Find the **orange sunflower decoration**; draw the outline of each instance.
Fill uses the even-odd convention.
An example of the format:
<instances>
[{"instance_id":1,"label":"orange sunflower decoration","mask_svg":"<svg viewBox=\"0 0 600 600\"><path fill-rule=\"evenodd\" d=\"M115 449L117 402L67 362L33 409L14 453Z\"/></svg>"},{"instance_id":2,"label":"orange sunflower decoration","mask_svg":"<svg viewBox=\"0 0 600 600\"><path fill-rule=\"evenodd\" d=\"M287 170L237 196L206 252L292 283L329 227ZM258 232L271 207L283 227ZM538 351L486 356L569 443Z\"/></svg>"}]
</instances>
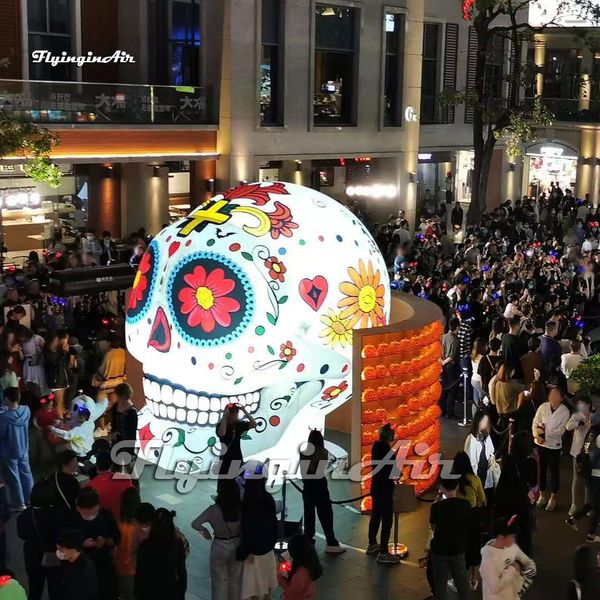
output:
<instances>
[{"instance_id":1,"label":"orange sunflower decoration","mask_svg":"<svg viewBox=\"0 0 600 600\"><path fill-rule=\"evenodd\" d=\"M348 319L348 327L352 328L357 324L361 329L370 326L379 326L385 323L385 316L383 310L385 289L381 282L381 276L379 271L373 269L372 261L367 261L367 266L361 258L357 271L354 267L348 268L348 274L351 280L340 283L339 290L346 296L338 302L338 307L342 310L339 316L343 319Z\"/></svg>"}]
</instances>

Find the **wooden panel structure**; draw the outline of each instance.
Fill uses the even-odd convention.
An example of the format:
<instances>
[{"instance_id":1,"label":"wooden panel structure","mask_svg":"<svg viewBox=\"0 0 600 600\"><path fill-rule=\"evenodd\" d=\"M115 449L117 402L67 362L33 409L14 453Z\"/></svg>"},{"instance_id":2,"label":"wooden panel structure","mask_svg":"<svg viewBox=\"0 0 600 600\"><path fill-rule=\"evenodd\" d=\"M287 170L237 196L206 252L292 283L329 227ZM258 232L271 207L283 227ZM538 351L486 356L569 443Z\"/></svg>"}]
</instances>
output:
<instances>
[{"instance_id":1,"label":"wooden panel structure","mask_svg":"<svg viewBox=\"0 0 600 600\"><path fill-rule=\"evenodd\" d=\"M21 24L20 5L19 0L0 0L0 59L8 59L8 63L7 67L0 70L1 77L7 79L20 79L22 75L21 62Z\"/></svg>"}]
</instances>

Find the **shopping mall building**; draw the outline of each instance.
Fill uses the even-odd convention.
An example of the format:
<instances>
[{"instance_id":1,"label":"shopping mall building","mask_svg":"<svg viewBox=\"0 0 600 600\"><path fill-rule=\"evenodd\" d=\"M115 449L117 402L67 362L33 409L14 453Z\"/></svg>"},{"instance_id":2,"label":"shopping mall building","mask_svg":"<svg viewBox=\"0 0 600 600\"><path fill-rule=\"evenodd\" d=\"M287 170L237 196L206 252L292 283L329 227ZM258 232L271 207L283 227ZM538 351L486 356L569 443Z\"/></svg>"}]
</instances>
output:
<instances>
[{"instance_id":1,"label":"shopping mall building","mask_svg":"<svg viewBox=\"0 0 600 600\"><path fill-rule=\"evenodd\" d=\"M473 158L469 109L441 107L436 96L445 88L463 89L473 85L475 36L455 0L103 0L0 0L0 100L3 110L58 131L62 143L51 154L64 173L59 189L53 189L25 177L18 156L0 160L0 195L5 236L10 250L23 251L42 247L58 220L120 236L144 226L150 233L215 192L250 180L288 180L316 188L344 203L358 203L379 223L403 208L412 221L424 196L452 197L468 204ZM598 132L599 90L588 81L598 79L600 56L575 43L574 30L545 30L528 50L541 69L536 86L558 118L553 128L539 132L539 141L526 147L524 160L510 165L501 147L495 153L489 189L488 205L548 187L552 180L598 199L600 143ZM110 57L117 50L128 58L122 61L55 64L38 59L40 49L57 56ZM499 48L490 76L499 90L504 83L506 48Z\"/></svg>"}]
</instances>

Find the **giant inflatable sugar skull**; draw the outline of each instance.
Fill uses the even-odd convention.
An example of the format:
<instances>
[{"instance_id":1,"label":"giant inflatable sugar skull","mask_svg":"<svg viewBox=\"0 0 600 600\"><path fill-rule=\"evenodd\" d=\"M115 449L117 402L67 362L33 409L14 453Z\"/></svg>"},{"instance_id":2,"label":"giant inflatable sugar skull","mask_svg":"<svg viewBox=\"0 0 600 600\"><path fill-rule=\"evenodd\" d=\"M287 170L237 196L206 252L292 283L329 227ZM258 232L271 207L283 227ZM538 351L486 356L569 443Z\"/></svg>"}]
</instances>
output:
<instances>
[{"instance_id":1,"label":"giant inflatable sugar skull","mask_svg":"<svg viewBox=\"0 0 600 600\"><path fill-rule=\"evenodd\" d=\"M138 417L141 456L167 469L206 470L218 454L219 445L214 429L228 403L240 403L257 420L257 428L248 433L242 445L245 457L291 459L297 456L298 447L307 437L310 428L324 428L324 417L351 396L352 329L386 325L389 314L389 285L385 263L369 233L352 213L324 194L296 185L278 182L245 185L215 197L156 236L142 258L129 299L126 332L128 350L143 364L146 405Z\"/></svg>"}]
</instances>

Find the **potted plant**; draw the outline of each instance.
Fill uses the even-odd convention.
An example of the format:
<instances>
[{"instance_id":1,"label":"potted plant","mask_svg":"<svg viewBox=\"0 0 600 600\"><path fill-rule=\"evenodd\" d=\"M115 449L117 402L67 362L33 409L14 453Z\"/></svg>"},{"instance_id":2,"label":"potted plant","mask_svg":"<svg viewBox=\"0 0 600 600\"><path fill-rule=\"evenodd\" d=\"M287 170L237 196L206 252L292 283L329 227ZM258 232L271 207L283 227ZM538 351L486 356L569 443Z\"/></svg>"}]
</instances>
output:
<instances>
[{"instance_id":1,"label":"potted plant","mask_svg":"<svg viewBox=\"0 0 600 600\"><path fill-rule=\"evenodd\" d=\"M572 374L572 378L580 384L580 391L587 394L593 398L597 407L599 406L598 400L600 399L600 354L595 354L585 359Z\"/></svg>"}]
</instances>

